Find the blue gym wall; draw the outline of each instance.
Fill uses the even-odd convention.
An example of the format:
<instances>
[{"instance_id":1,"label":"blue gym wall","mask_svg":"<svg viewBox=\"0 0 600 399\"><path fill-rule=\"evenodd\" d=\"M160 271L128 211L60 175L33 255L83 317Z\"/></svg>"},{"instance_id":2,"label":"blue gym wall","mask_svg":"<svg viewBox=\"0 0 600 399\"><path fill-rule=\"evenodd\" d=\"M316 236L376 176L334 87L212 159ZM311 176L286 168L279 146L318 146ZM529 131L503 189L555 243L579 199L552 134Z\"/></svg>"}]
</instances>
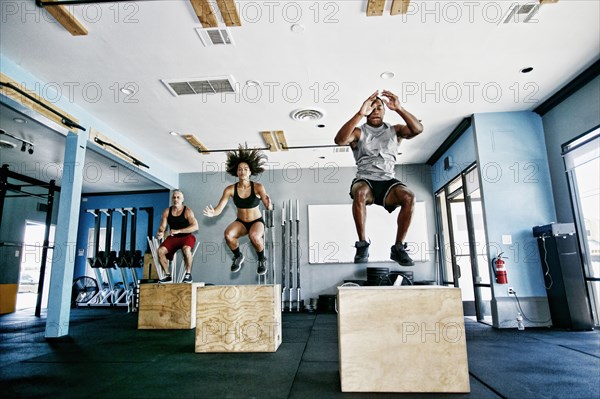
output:
<instances>
[{"instance_id":1,"label":"blue gym wall","mask_svg":"<svg viewBox=\"0 0 600 399\"><path fill-rule=\"evenodd\" d=\"M456 177L470 165L476 161L476 156L475 145L472 126L465 130L463 133L432 167L433 173L433 192L436 192ZM444 160L447 156L450 160L450 168L447 170L444 169Z\"/></svg>"},{"instance_id":2,"label":"blue gym wall","mask_svg":"<svg viewBox=\"0 0 600 399\"><path fill-rule=\"evenodd\" d=\"M488 241L488 255L490 260L502 251L508 258L506 265L509 283L515 290L527 309L525 313L533 320L547 320L547 303L542 270L536 241L532 234L532 227L549 223L555 220L554 205L542 122L540 116L532 112L505 112L497 113L474 114L473 123L478 160L480 167L480 177L486 234ZM508 295L506 285L498 285L493 281L493 290L492 311L496 313L495 324L499 327L511 326L514 322L517 312L513 298ZM503 244L503 236L511 236L512 244Z\"/></svg>"},{"instance_id":3,"label":"blue gym wall","mask_svg":"<svg viewBox=\"0 0 600 399\"><path fill-rule=\"evenodd\" d=\"M153 234L156 234L159 225L162 211L170 205L170 194L167 190L163 192L119 194L86 196L82 197L77 240L77 254L75 262L74 278L84 275L86 268L86 258L94 255L87 253L88 230L95 227L95 217L86 210L125 208L137 208L136 239L135 248L141 250L142 254L146 252L147 246L148 213L139 208L154 207ZM121 240L121 229L122 217L118 212L114 212L112 223L113 230L112 245L112 250L119 252ZM127 235L127 250L130 249L131 215L128 220ZM106 215L102 215L101 227L106 227ZM141 271L138 270L138 275L141 279Z\"/></svg>"},{"instance_id":4,"label":"blue gym wall","mask_svg":"<svg viewBox=\"0 0 600 399\"><path fill-rule=\"evenodd\" d=\"M545 295L545 290L541 278L540 261L535 240L532 234L532 227L549 223L555 221L554 206L541 117L531 112L477 114L474 117L475 134L481 169L481 180L488 241L490 245L490 255L495 256L499 250L509 257L507 264L507 273L516 277L511 284L522 295ZM512 235L513 245L502 244L502 235ZM495 295L507 295L504 291Z\"/></svg>"}]
</instances>

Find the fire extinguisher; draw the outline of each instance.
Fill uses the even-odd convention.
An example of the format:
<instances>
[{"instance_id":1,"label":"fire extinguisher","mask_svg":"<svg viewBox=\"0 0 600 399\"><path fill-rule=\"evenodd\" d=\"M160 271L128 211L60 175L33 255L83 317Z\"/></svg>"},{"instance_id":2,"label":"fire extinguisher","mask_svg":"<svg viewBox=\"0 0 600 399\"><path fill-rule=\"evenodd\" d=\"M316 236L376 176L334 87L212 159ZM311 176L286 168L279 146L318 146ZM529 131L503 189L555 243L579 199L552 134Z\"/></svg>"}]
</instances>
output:
<instances>
[{"instance_id":1,"label":"fire extinguisher","mask_svg":"<svg viewBox=\"0 0 600 399\"><path fill-rule=\"evenodd\" d=\"M502 252L496 256L493 260L494 265L495 269L496 282L499 284L507 284L508 282L507 277L507 273L505 265L505 261L502 259L509 259L506 257L502 257L503 252Z\"/></svg>"}]
</instances>

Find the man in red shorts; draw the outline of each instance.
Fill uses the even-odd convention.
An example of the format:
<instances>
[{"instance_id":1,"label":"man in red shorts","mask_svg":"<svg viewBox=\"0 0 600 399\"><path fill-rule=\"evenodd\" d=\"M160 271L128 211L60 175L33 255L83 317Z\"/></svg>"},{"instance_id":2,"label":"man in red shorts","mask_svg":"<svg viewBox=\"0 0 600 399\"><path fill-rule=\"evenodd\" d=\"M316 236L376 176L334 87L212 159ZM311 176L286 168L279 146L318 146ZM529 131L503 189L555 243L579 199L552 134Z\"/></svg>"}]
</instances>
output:
<instances>
[{"instance_id":1,"label":"man in red shorts","mask_svg":"<svg viewBox=\"0 0 600 399\"><path fill-rule=\"evenodd\" d=\"M163 211L160 225L157 234L157 239L162 239L168 224L169 228L169 235L160 246L158 250L159 261L165 273L165 277L159 280L160 284L172 281L168 263L173 257L177 250L181 249L184 257L186 272L183 281L185 283L192 283L191 268L192 270L192 248L194 247L196 239L192 233L198 230L198 224L193 212L191 209L183 205L184 197L183 193L179 190L174 190L172 194L172 206Z\"/></svg>"}]
</instances>

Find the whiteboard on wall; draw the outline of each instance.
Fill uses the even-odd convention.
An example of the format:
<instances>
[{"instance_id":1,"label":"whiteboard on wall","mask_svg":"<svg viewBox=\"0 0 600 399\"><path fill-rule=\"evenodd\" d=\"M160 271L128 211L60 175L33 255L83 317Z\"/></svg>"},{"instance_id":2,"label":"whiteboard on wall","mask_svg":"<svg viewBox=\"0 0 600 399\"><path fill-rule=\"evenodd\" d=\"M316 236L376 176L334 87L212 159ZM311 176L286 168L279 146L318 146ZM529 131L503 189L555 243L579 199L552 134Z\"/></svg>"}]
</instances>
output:
<instances>
[{"instance_id":1,"label":"whiteboard on wall","mask_svg":"<svg viewBox=\"0 0 600 399\"><path fill-rule=\"evenodd\" d=\"M333 205L308 205L309 254L309 263L321 264L326 263L353 263L356 250L354 245L357 240L357 235L352 214L352 204L337 204ZM371 241L369 262L390 262L390 248L394 244L397 230L397 219L400 207L390 214L382 206L367 206L366 237ZM416 202L412 220L406 239L409 254L415 262L429 261L429 246L425 202Z\"/></svg>"}]
</instances>

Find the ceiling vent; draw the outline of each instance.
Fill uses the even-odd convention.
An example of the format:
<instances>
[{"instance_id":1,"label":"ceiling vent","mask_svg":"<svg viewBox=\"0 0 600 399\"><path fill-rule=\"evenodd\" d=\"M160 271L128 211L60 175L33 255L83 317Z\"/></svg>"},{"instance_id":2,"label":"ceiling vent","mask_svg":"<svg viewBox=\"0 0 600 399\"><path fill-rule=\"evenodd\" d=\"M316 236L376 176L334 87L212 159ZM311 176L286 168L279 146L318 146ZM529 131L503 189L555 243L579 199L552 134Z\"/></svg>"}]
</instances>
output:
<instances>
[{"instance_id":1,"label":"ceiling vent","mask_svg":"<svg viewBox=\"0 0 600 399\"><path fill-rule=\"evenodd\" d=\"M221 76L223 77L203 78L177 79L160 79L172 95L176 96L185 95L212 94L223 93L236 93L236 83L232 76Z\"/></svg>"},{"instance_id":2,"label":"ceiling vent","mask_svg":"<svg viewBox=\"0 0 600 399\"><path fill-rule=\"evenodd\" d=\"M224 45L234 45L233 39L230 32L228 28L196 28L196 31L205 47L217 46Z\"/></svg>"},{"instance_id":3,"label":"ceiling vent","mask_svg":"<svg viewBox=\"0 0 600 399\"><path fill-rule=\"evenodd\" d=\"M318 120L324 117L324 113L322 111L315 109L300 109L293 111L290 115L292 119L300 121L311 121Z\"/></svg>"},{"instance_id":4,"label":"ceiling vent","mask_svg":"<svg viewBox=\"0 0 600 399\"><path fill-rule=\"evenodd\" d=\"M513 23L527 23L531 21L533 17L537 14L540 8L540 4L536 2L534 3L530 3L520 4L516 3L511 6L505 16L502 20L502 23L506 24Z\"/></svg>"},{"instance_id":5,"label":"ceiling vent","mask_svg":"<svg viewBox=\"0 0 600 399\"><path fill-rule=\"evenodd\" d=\"M10 142L5 140L0 140L0 148L5 149L12 149L16 148L16 144Z\"/></svg>"}]
</instances>

